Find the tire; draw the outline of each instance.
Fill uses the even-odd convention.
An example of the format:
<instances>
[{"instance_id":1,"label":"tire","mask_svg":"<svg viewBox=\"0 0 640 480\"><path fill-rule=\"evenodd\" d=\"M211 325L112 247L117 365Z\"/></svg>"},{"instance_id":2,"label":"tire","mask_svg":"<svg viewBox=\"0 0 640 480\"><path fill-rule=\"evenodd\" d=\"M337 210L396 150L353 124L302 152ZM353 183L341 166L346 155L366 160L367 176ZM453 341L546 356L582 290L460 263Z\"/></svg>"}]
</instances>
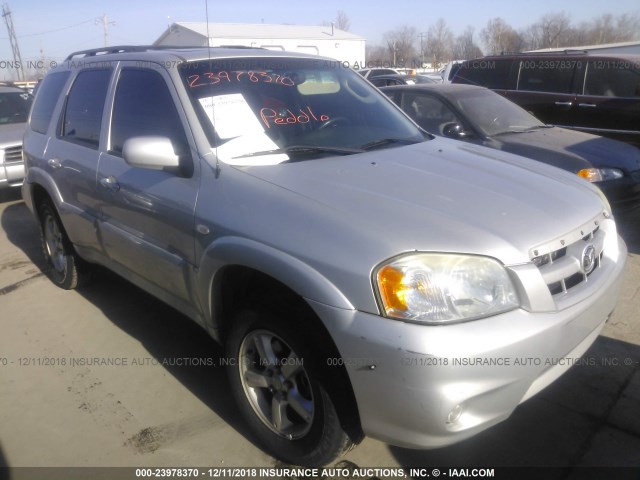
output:
<instances>
[{"instance_id":1,"label":"tire","mask_svg":"<svg viewBox=\"0 0 640 480\"><path fill-rule=\"evenodd\" d=\"M55 208L48 202L43 202L38 209L40 221L41 241L44 256L49 267L46 273L53 283L64 289L71 290L85 283L88 277L87 267L83 260L78 256L66 234Z\"/></svg>"},{"instance_id":2,"label":"tire","mask_svg":"<svg viewBox=\"0 0 640 480\"><path fill-rule=\"evenodd\" d=\"M229 363L228 371L232 390L244 418L264 449L280 460L289 464L311 467L323 466L349 450L355 445L342 428L336 409L325 387L319 380L322 355L312 345L312 340L300 332L299 320L289 322L262 309L258 310L249 309L242 312L236 317L226 342L226 347Z\"/></svg>"}]
</instances>

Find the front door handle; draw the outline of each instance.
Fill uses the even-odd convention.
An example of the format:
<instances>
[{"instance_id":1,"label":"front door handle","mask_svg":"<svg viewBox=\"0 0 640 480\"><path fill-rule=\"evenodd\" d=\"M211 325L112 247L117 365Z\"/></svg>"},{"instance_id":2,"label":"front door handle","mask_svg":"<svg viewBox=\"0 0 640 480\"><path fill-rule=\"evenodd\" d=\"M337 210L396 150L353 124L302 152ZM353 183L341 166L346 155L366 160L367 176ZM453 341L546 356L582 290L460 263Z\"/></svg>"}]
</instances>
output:
<instances>
[{"instance_id":1,"label":"front door handle","mask_svg":"<svg viewBox=\"0 0 640 480\"><path fill-rule=\"evenodd\" d=\"M58 169L62 167L62 165L59 159L57 158L52 158L47 160L47 164L53 169Z\"/></svg>"},{"instance_id":2,"label":"front door handle","mask_svg":"<svg viewBox=\"0 0 640 480\"><path fill-rule=\"evenodd\" d=\"M99 180L99 182L101 186L109 191L117 192L120 188L120 186L117 180L114 176L110 176L108 177L104 177Z\"/></svg>"},{"instance_id":3,"label":"front door handle","mask_svg":"<svg viewBox=\"0 0 640 480\"><path fill-rule=\"evenodd\" d=\"M579 103L579 107L588 107L595 108L597 106L596 104L588 103Z\"/></svg>"},{"instance_id":4,"label":"front door handle","mask_svg":"<svg viewBox=\"0 0 640 480\"><path fill-rule=\"evenodd\" d=\"M569 107L573 105L573 102L569 101L568 102L564 102L556 101L555 104L557 106L567 106Z\"/></svg>"}]
</instances>

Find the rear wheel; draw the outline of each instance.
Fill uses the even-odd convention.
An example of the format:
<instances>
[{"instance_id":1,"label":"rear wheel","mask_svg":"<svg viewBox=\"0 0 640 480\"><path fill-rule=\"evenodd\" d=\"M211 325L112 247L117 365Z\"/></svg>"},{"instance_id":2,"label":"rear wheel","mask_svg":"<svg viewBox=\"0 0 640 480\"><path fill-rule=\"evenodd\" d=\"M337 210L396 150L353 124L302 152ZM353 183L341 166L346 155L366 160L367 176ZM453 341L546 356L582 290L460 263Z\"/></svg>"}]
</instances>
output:
<instances>
[{"instance_id":1,"label":"rear wheel","mask_svg":"<svg viewBox=\"0 0 640 480\"><path fill-rule=\"evenodd\" d=\"M46 260L49 266L48 275L55 284L64 289L73 289L82 284L87 278L86 266L82 260L76 253L63 228L58 215L53 206L47 202L43 202L38 209L40 220L42 249Z\"/></svg>"},{"instance_id":2,"label":"rear wheel","mask_svg":"<svg viewBox=\"0 0 640 480\"><path fill-rule=\"evenodd\" d=\"M293 465L316 466L324 465L347 451L354 445L341 426L336 409L323 384L319 381L322 356L318 350L312 347L306 335L301 334L298 324L259 310L246 310L238 315L226 343L228 356L232 359L229 371L231 385L241 411L249 426L265 448L281 460Z\"/></svg>"}]
</instances>

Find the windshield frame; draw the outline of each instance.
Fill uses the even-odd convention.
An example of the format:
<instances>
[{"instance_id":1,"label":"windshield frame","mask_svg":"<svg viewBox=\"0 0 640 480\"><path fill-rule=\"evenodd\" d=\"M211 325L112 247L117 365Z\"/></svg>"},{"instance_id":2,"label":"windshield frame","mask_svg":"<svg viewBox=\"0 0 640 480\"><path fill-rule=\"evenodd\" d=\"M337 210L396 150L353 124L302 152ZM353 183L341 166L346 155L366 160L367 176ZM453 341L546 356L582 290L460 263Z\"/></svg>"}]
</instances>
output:
<instances>
[{"instance_id":1,"label":"windshield frame","mask_svg":"<svg viewBox=\"0 0 640 480\"><path fill-rule=\"evenodd\" d=\"M7 106L12 107L6 112L11 114L4 117L0 111L0 126L5 125L27 123L31 107L33 103L33 96L25 91L4 91L0 93L0 104L6 104ZM0 105L0 110L5 109Z\"/></svg>"}]
</instances>

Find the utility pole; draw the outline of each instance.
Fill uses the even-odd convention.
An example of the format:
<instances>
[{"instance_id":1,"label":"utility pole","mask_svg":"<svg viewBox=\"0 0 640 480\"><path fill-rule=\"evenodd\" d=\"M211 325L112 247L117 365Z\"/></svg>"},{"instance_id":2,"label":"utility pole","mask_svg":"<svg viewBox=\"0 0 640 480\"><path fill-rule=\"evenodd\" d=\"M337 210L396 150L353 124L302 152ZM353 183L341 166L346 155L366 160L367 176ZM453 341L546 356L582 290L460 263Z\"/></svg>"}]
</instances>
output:
<instances>
[{"instance_id":1,"label":"utility pole","mask_svg":"<svg viewBox=\"0 0 640 480\"><path fill-rule=\"evenodd\" d=\"M15 67L19 81L24 81L25 79L24 70L17 39L14 28L11 15L8 4L4 4L2 8L2 15L4 18L7 28L10 42L12 50Z\"/></svg>"},{"instance_id":2,"label":"utility pole","mask_svg":"<svg viewBox=\"0 0 640 480\"><path fill-rule=\"evenodd\" d=\"M95 24L102 24L104 32L104 48L108 47L108 33L109 25L111 25L115 26L115 22L113 21L109 21L107 15L103 13L102 17L99 17L95 19Z\"/></svg>"},{"instance_id":3,"label":"utility pole","mask_svg":"<svg viewBox=\"0 0 640 480\"><path fill-rule=\"evenodd\" d=\"M426 35L427 37L427 33L423 33L425 32L419 34L420 42L421 62L420 69L424 68L424 51L423 40Z\"/></svg>"}]
</instances>

